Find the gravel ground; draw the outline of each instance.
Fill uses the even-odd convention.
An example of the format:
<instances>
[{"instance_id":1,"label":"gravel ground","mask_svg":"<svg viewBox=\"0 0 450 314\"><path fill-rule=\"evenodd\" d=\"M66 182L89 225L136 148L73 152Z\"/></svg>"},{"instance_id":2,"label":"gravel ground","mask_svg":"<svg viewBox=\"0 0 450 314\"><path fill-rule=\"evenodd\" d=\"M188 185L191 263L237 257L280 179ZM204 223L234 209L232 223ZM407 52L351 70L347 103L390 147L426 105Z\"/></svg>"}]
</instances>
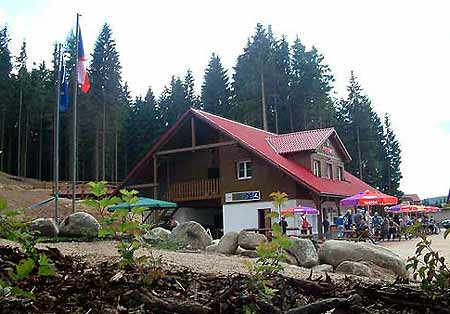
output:
<instances>
[{"instance_id":1,"label":"gravel ground","mask_svg":"<svg viewBox=\"0 0 450 314\"><path fill-rule=\"evenodd\" d=\"M178 252L159 250L153 250L154 256L161 256L164 263L167 267L175 267L179 265L187 267L196 272L203 273L212 273L220 275L225 275L235 273L248 273L245 262L253 259L237 256L228 256L217 254L201 252ZM67 242L40 244L41 247L49 246L57 248L64 254L81 257L90 262L97 262L110 261L113 259L118 259L118 254L115 246L117 242L111 241L100 241L98 242ZM415 246L418 240L416 239L405 241L386 241L379 244L392 250L401 256L406 262L407 257L413 255L415 251ZM449 240L445 240L441 234L432 236L432 245L440 251L450 261L450 251ZM310 270L305 268L288 265L286 265L285 274L292 277L299 278L306 278L310 275ZM342 279L344 275L338 274L332 274L332 278L338 279ZM0 240L0 245L8 244L13 245L15 244L4 240ZM149 254L149 251L141 251L137 254Z\"/></svg>"}]
</instances>

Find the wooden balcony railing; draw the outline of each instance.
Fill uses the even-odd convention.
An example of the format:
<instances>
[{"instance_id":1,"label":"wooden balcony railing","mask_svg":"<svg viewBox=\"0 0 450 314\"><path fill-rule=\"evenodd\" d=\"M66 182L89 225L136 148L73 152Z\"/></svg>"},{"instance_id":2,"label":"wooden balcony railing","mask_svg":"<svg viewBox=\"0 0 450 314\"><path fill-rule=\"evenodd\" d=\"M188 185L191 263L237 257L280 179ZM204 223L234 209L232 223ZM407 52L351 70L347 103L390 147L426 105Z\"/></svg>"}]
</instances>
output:
<instances>
[{"instance_id":1,"label":"wooden balcony railing","mask_svg":"<svg viewBox=\"0 0 450 314\"><path fill-rule=\"evenodd\" d=\"M198 200L220 198L219 182L219 178L214 179L207 179L197 180L185 182L175 183L169 186L169 190L167 194L167 199L177 202L178 201L183 201Z\"/></svg>"}]
</instances>

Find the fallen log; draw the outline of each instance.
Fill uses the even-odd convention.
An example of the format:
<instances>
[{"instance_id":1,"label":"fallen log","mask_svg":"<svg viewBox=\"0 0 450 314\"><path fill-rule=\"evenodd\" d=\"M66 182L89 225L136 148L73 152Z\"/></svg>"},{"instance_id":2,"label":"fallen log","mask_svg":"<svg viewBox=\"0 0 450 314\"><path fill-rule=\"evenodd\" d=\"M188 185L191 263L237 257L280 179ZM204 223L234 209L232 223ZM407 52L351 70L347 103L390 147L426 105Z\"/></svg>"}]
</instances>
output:
<instances>
[{"instance_id":1,"label":"fallen log","mask_svg":"<svg viewBox=\"0 0 450 314\"><path fill-rule=\"evenodd\" d=\"M323 313L337 308L349 306L352 304L360 303L362 300L359 295L355 294L347 298L331 298L325 299L305 305L291 309L285 312L285 314L314 314Z\"/></svg>"}]
</instances>

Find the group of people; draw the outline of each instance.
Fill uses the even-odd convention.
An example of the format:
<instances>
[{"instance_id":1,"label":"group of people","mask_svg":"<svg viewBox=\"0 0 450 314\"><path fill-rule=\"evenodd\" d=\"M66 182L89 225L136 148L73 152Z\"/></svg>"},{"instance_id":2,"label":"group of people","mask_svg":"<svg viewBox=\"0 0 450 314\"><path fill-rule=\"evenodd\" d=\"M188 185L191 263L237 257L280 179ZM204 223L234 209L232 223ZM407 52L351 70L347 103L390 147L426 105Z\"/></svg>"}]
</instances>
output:
<instances>
[{"instance_id":1,"label":"group of people","mask_svg":"<svg viewBox=\"0 0 450 314\"><path fill-rule=\"evenodd\" d=\"M437 233L439 229L438 229L434 220L426 215L421 215L411 216L407 214L402 216L398 215L389 216L387 214L383 216L376 212L372 215L363 209L357 209L354 215L351 210L348 210L344 216L340 216L336 219L337 233L338 238L340 238L351 235L366 236L372 235L375 239L382 240L401 239L402 235L406 239L410 239L410 234L406 231L407 227L412 225L418 222L422 222L426 232L429 233ZM324 226L324 231L326 231L325 224Z\"/></svg>"}]
</instances>

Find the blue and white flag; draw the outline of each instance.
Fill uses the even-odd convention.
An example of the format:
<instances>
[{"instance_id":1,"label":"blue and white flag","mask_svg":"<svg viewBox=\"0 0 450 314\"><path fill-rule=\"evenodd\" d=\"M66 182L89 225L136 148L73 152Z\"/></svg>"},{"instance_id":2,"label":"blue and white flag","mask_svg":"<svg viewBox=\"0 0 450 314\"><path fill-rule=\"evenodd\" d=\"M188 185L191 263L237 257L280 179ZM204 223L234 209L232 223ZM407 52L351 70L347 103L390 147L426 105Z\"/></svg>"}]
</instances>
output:
<instances>
[{"instance_id":1,"label":"blue and white flag","mask_svg":"<svg viewBox=\"0 0 450 314\"><path fill-rule=\"evenodd\" d=\"M69 99L68 92L68 82L66 72L66 68L63 62L61 69L59 83L60 81L60 106L59 108L60 112L66 112L68 108Z\"/></svg>"}]
</instances>

